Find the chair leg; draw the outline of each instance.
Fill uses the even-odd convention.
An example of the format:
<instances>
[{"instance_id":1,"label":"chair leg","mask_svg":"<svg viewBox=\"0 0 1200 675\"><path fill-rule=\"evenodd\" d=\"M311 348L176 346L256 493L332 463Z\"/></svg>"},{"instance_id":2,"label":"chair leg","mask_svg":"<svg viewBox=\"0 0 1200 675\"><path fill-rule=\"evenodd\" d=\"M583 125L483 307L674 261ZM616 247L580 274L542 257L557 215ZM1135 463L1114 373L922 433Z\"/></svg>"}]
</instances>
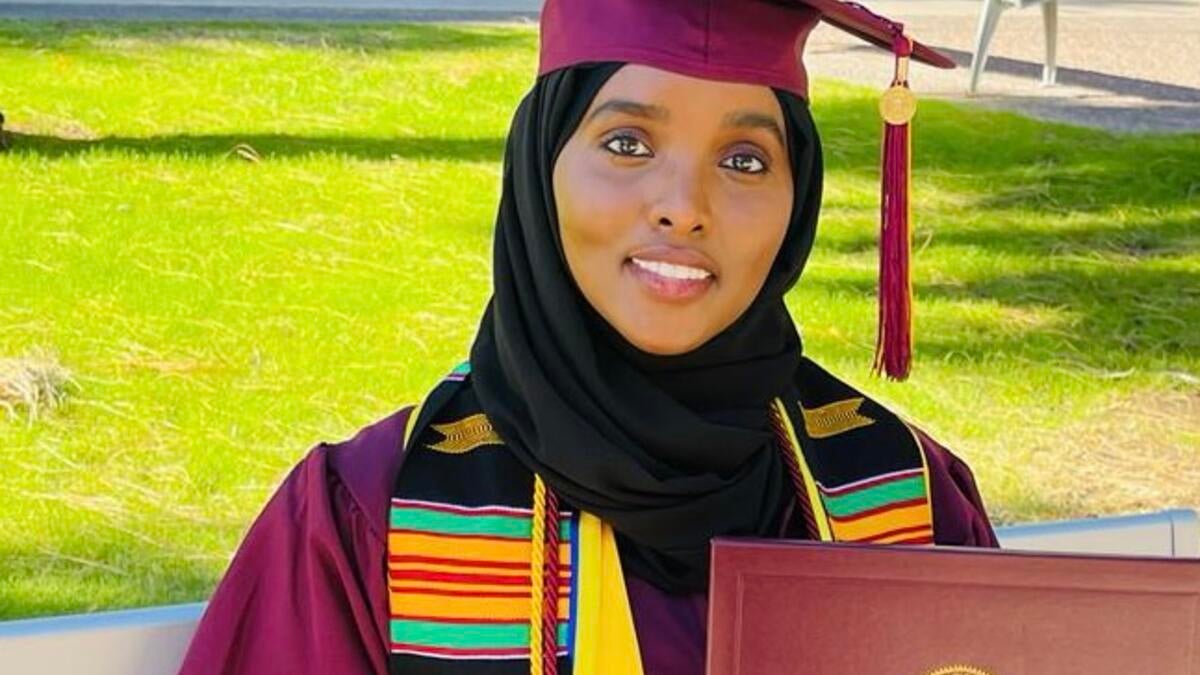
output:
<instances>
[{"instance_id":1,"label":"chair leg","mask_svg":"<svg viewBox=\"0 0 1200 675\"><path fill-rule=\"evenodd\" d=\"M1057 0L1043 0L1041 6L1043 18L1045 38L1045 58L1042 81L1043 86L1050 86L1056 83L1057 9L1058 5Z\"/></svg>"},{"instance_id":2,"label":"chair leg","mask_svg":"<svg viewBox=\"0 0 1200 675\"><path fill-rule=\"evenodd\" d=\"M974 94L976 90L987 60L989 45L997 26L999 17L1003 7L1001 0L984 0L978 24L970 72L970 78L967 93Z\"/></svg>"}]
</instances>

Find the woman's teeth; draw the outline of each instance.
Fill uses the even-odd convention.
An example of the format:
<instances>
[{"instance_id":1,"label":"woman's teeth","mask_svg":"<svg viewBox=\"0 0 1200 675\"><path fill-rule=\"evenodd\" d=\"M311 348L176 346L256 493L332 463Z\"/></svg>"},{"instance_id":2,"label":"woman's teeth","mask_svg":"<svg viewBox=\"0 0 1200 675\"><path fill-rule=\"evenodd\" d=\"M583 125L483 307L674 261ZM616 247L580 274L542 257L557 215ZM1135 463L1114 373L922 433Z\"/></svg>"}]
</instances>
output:
<instances>
[{"instance_id":1,"label":"woman's teeth","mask_svg":"<svg viewBox=\"0 0 1200 675\"><path fill-rule=\"evenodd\" d=\"M712 273L704 269L658 261L644 260L632 256L631 262L643 269L667 278L686 280L701 280L711 277Z\"/></svg>"}]
</instances>

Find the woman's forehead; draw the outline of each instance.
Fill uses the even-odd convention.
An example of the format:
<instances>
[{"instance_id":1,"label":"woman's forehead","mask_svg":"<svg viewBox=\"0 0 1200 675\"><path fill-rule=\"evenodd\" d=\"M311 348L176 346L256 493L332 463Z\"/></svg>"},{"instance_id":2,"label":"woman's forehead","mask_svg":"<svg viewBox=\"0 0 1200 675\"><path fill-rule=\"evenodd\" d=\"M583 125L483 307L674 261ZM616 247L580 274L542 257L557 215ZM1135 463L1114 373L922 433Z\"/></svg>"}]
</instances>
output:
<instances>
[{"instance_id":1,"label":"woman's forehead","mask_svg":"<svg viewBox=\"0 0 1200 675\"><path fill-rule=\"evenodd\" d=\"M782 123L782 112L776 96L769 86L725 81L689 76L642 64L626 64L616 71L599 90L590 105L585 121L617 113L664 122L683 116L717 117L730 122L754 122L756 117L767 116L777 124Z\"/></svg>"}]
</instances>

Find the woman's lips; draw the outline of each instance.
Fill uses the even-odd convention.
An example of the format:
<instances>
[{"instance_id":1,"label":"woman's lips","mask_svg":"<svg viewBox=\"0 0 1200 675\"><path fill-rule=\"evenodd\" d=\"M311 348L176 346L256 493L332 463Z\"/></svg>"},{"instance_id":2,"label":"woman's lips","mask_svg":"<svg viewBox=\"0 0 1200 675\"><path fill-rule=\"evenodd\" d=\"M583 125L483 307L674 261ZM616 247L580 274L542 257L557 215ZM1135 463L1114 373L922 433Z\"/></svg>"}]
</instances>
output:
<instances>
[{"instance_id":1,"label":"woman's lips","mask_svg":"<svg viewBox=\"0 0 1200 675\"><path fill-rule=\"evenodd\" d=\"M694 258L694 256L671 255L667 256L654 256L645 253L627 258L624 265L645 289L659 299L675 302L687 301L695 298L707 291L715 282L715 275L708 269L702 266L685 264L680 262L668 262L657 257L686 258Z\"/></svg>"}]
</instances>

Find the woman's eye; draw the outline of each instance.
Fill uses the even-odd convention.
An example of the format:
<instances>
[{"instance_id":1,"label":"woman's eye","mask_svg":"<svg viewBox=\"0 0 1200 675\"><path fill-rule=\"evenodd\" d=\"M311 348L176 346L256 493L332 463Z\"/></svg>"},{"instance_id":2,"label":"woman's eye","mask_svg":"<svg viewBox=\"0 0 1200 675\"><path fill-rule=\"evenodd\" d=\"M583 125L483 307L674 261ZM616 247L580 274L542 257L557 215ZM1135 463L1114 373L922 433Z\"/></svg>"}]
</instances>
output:
<instances>
[{"instance_id":1,"label":"woman's eye","mask_svg":"<svg viewBox=\"0 0 1200 675\"><path fill-rule=\"evenodd\" d=\"M603 146L609 151L615 154L623 156L642 157L652 156L652 153L646 144L634 136L623 135L614 137L607 141Z\"/></svg>"},{"instance_id":2,"label":"woman's eye","mask_svg":"<svg viewBox=\"0 0 1200 675\"><path fill-rule=\"evenodd\" d=\"M754 155L742 153L729 156L721 161L719 165L723 167L732 169L743 173L754 174L763 173L766 169L766 165L761 159Z\"/></svg>"}]
</instances>

